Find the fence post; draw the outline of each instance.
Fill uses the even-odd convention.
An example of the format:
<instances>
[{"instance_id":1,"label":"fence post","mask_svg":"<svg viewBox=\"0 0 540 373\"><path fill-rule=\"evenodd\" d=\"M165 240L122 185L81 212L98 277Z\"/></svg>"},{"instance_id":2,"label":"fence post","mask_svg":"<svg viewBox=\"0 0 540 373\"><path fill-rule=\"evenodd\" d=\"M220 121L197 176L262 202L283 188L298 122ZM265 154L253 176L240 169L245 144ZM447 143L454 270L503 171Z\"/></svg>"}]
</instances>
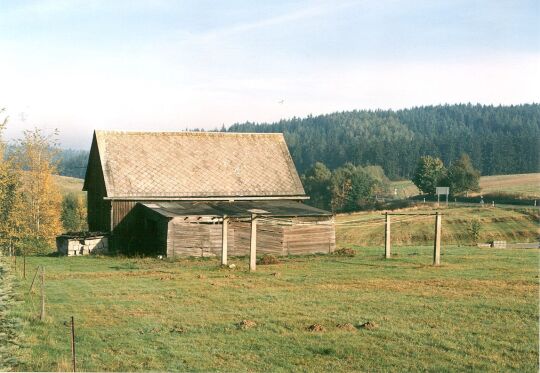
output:
<instances>
[{"instance_id":1,"label":"fence post","mask_svg":"<svg viewBox=\"0 0 540 373\"><path fill-rule=\"evenodd\" d=\"M441 214L437 211L435 218L435 229L434 248L434 252L433 265L435 266L439 266L440 264L440 252L441 234L442 222L442 218Z\"/></svg>"},{"instance_id":2,"label":"fence post","mask_svg":"<svg viewBox=\"0 0 540 373\"><path fill-rule=\"evenodd\" d=\"M45 317L45 294L44 285L45 279L44 281L45 275L44 267L42 265L41 276L41 305L40 320L43 321Z\"/></svg>"},{"instance_id":3,"label":"fence post","mask_svg":"<svg viewBox=\"0 0 540 373\"><path fill-rule=\"evenodd\" d=\"M256 215L252 213L251 220L251 225L250 246L250 271L255 271L256 269L256 242L257 224Z\"/></svg>"},{"instance_id":4,"label":"fence post","mask_svg":"<svg viewBox=\"0 0 540 373\"><path fill-rule=\"evenodd\" d=\"M76 360L75 341L75 335L74 318L75 317L71 316L71 342L72 362L72 371L75 372L76 372Z\"/></svg>"},{"instance_id":5,"label":"fence post","mask_svg":"<svg viewBox=\"0 0 540 373\"><path fill-rule=\"evenodd\" d=\"M227 259L228 251L228 220L229 220L226 215L223 216L222 227L222 247L221 264L223 265L227 265L228 257Z\"/></svg>"},{"instance_id":6,"label":"fence post","mask_svg":"<svg viewBox=\"0 0 540 373\"><path fill-rule=\"evenodd\" d=\"M387 211L385 214L385 258L387 259L391 258L391 240L390 221L390 214L389 216Z\"/></svg>"}]
</instances>

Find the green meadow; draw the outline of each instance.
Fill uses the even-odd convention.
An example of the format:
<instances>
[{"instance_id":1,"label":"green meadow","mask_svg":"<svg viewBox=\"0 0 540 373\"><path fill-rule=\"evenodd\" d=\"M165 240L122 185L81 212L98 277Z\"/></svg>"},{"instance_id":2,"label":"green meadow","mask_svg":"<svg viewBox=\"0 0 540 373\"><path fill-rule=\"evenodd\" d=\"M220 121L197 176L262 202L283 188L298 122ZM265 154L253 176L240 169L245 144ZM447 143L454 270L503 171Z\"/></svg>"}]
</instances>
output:
<instances>
[{"instance_id":1,"label":"green meadow","mask_svg":"<svg viewBox=\"0 0 540 373\"><path fill-rule=\"evenodd\" d=\"M15 287L8 320L17 320L18 337L13 341L11 369L19 371L71 371L70 316L75 318L77 370L88 371L443 371L538 372L538 280L539 249L482 249L474 247L443 246L441 267L433 267L431 247L395 247L393 259L383 260L381 247L363 248L347 245L355 250L355 257L332 255L283 258L279 264L259 265L254 273L248 272L247 258L233 258L236 269L220 268L218 259L186 259L175 261L110 257L28 257L25 280L22 275L22 259L18 258L16 271L13 258L1 257L2 264L13 276L11 280L4 276L2 287L10 283ZM45 270L46 318L39 321L40 287L37 282L31 294L29 288L36 269L41 264Z\"/></svg>"}]
</instances>

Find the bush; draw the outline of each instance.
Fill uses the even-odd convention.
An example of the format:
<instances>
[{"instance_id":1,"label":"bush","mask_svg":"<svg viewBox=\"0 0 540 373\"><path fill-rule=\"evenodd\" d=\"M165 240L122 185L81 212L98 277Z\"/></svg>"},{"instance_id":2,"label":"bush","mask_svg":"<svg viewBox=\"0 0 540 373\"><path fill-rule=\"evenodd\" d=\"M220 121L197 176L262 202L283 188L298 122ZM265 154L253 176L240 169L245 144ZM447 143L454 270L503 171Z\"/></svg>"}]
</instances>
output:
<instances>
[{"instance_id":1,"label":"bush","mask_svg":"<svg viewBox=\"0 0 540 373\"><path fill-rule=\"evenodd\" d=\"M276 264L280 263L279 259L275 256L270 254L264 254L260 259L258 264L263 265L267 265Z\"/></svg>"},{"instance_id":2,"label":"bush","mask_svg":"<svg viewBox=\"0 0 540 373\"><path fill-rule=\"evenodd\" d=\"M472 239L474 243L478 242L480 235L481 225L480 221L475 219L476 220L472 220L469 227L469 232Z\"/></svg>"},{"instance_id":3,"label":"bush","mask_svg":"<svg viewBox=\"0 0 540 373\"><path fill-rule=\"evenodd\" d=\"M46 240L42 238L24 238L14 244L15 250L16 255L49 255L57 250Z\"/></svg>"}]
</instances>

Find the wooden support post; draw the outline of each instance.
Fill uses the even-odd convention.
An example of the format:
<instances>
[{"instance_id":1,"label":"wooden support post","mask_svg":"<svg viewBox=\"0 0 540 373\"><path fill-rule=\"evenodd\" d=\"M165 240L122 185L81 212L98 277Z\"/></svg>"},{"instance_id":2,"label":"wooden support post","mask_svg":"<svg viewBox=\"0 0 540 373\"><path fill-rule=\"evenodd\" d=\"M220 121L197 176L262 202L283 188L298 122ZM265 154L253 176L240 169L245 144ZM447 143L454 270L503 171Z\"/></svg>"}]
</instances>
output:
<instances>
[{"instance_id":1,"label":"wooden support post","mask_svg":"<svg viewBox=\"0 0 540 373\"><path fill-rule=\"evenodd\" d=\"M390 215L387 214L389 213L385 213L385 258L387 259L391 258L391 239L390 220Z\"/></svg>"},{"instance_id":2,"label":"wooden support post","mask_svg":"<svg viewBox=\"0 0 540 373\"><path fill-rule=\"evenodd\" d=\"M441 235L442 219L442 215L440 215L438 211L436 214L435 221L435 228L434 249L434 254L433 265L435 266L439 266L440 264L440 253Z\"/></svg>"},{"instance_id":3,"label":"wooden support post","mask_svg":"<svg viewBox=\"0 0 540 373\"><path fill-rule=\"evenodd\" d=\"M227 265L228 245L228 222L229 220L226 215L223 216L222 227L222 250L221 261L221 265Z\"/></svg>"},{"instance_id":4,"label":"wooden support post","mask_svg":"<svg viewBox=\"0 0 540 373\"><path fill-rule=\"evenodd\" d=\"M256 269L256 240L257 224L256 215L252 213L251 220L251 226L250 247L250 271L255 271Z\"/></svg>"},{"instance_id":5,"label":"wooden support post","mask_svg":"<svg viewBox=\"0 0 540 373\"><path fill-rule=\"evenodd\" d=\"M40 267L38 267L40 266L36 267L36 271L32 281L31 284L30 288L29 289L29 295L32 292L33 286L37 275L39 271Z\"/></svg>"},{"instance_id":6,"label":"wooden support post","mask_svg":"<svg viewBox=\"0 0 540 373\"><path fill-rule=\"evenodd\" d=\"M42 265L41 274L41 305L40 320L43 321L44 321L45 317L45 288L44 290L45 274L44 268Z\"/></svg>"},{"instance_id":7,"label":"wooden support post","mask_svg":"<svg viewBox=\"0 0 540 373\"><path fill-rule=\"evenodd\" d=\"M71 342L72 362L72 371L75 372L76 372L76 360L75 341L75 335L74 318L75 317L71 316Z\"/></svg>"}]
</instances>

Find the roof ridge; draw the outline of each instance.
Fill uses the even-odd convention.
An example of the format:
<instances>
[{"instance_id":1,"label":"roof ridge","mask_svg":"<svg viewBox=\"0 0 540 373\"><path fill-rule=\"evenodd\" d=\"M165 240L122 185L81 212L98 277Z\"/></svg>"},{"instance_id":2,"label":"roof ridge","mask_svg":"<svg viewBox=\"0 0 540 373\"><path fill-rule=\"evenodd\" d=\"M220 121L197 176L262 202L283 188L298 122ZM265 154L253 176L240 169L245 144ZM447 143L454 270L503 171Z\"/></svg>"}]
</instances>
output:
<instances>
[{"instance_id":1,"label":"roof ridge","mask_svg":"<svg viewBox=\"0 0 540 373\"><path fill-rule=\"evenodd\" d=\"M266 136L281 136L284 134L281 132L231 132L197 131L133 131L111 130L94 130L96 134L103 134L105 135L110 134L133 135L184 135L203 136L207 135L216 136L245 136L249 135Z\"/></svg>"}]
</instances>

